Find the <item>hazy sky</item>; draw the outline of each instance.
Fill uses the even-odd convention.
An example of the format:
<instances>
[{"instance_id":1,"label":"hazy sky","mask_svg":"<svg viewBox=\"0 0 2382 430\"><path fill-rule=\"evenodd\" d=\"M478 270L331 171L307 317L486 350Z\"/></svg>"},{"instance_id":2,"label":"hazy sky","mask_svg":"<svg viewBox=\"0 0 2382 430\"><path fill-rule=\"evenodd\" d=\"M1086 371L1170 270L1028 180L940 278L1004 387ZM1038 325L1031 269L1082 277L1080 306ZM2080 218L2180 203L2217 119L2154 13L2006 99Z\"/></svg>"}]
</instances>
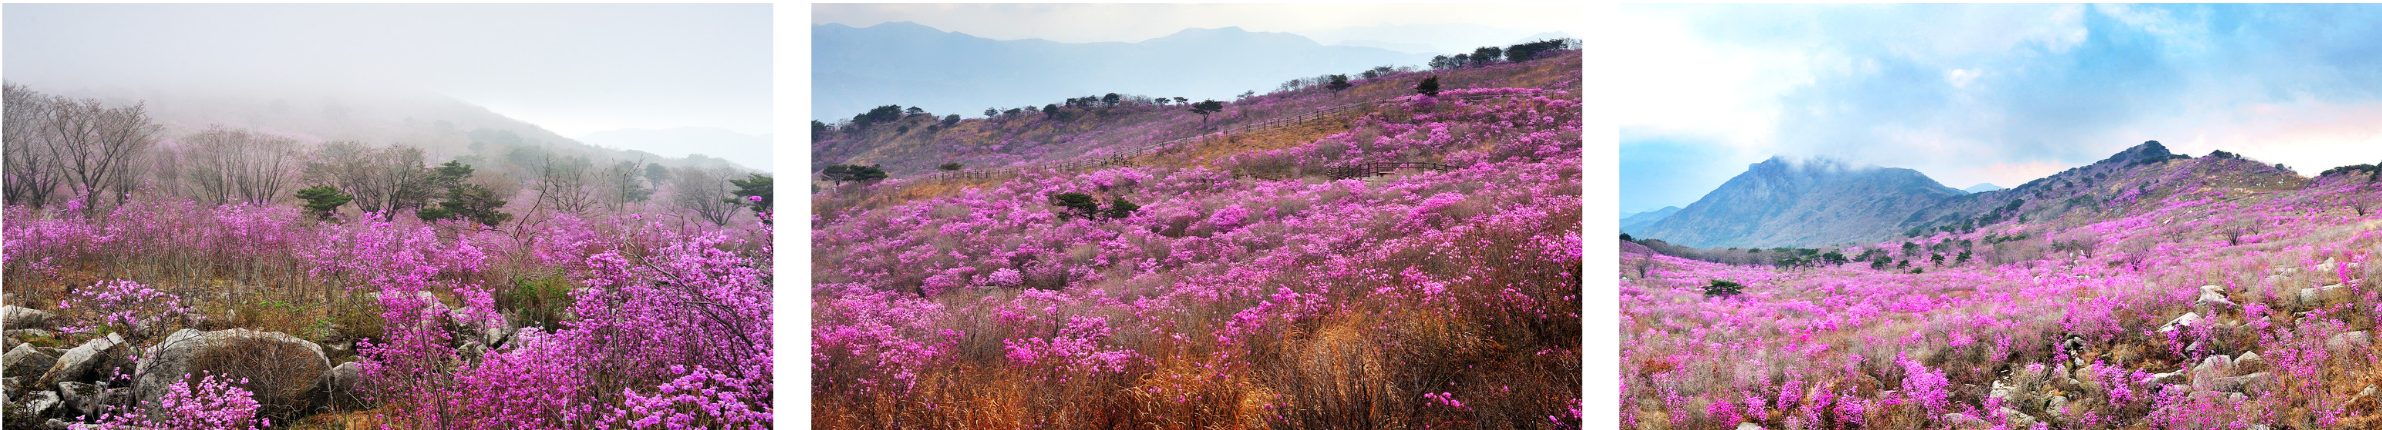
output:
<instances>
[{"instance_id":1,"label":"hazy sky","mask_svg":"<svg viewBox=\"0 0 2382 430\"><path fill-rule=\"evenodd\" d=\"M2339 165L2382 162L2382 5L1885 5L1623 5L1616 32L1631 38L1615 48L1622 165L1620 210L1633 212L1690 203L1752 164L1776 155L1836 157L1859 163L1916 169L1955 189L1985 182L2007 187L2088 163L2150 139L2197 158L2219 148L2271 163L2283 163L2308 176Z\"/></svg>"},{"instance_id":2,"label":"hazy sky","mask_svg":"<svg viewBox=\"0 0 2382 430\"><path fill-rule=\"evenodd\" d=\"M863 28L885 22L908 21L932 27L997 40L1041 39L1069 43L1104 42L1136 42L1172 34L1186 28L1216 28L1234 26L1253 32L1297 32L1388 24L1433 24L1466 23L1538 31L1565 31L1569 34L1582 34L1570 28L1584 12L1576 5L1544 4L989 4L815 4L811 15L812 25L834 23Z\"/></svg>"},{"instance_id":3,"label":"hazy sky","mask_svg":"<svg viewBox=\"0 0 2382 430\"><path fill-rule=\"evenodd\" d=\"M751 135L771 132L771 6L766 4L572 5L556 4L508 5L420 4L401 5L195 4L7 4L4 11L5 79L42 88L126 87L281 88L321 87L364 90L422 89L446 94L569 136L622 128L721 127Z\"/></svg>"}]
</instances>

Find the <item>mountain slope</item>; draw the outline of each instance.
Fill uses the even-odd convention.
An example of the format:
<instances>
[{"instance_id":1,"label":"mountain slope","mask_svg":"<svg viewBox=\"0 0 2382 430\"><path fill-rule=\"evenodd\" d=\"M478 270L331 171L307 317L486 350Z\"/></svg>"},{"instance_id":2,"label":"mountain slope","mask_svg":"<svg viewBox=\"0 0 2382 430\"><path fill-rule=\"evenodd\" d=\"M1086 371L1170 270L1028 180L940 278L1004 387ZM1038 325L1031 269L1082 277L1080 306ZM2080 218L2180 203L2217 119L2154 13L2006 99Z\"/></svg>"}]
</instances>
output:
<instances>
[{"instance_id":1,"label":"mountain slope","mask_svg":"<svg viewBox=\"0 0 2382 430\"><path fill-rule=\"evenodd\" d=\"M1175 34L1136 43L1062 43L1040 40L998 41L896 21L859 29L835 23L813 26L813 116L824 120L845 119L872 107L884 105L918 106L940 115L953 113L978 117L986 107L1007 108L1041 104L1072 97L1113 93L1223 100L1245 91L1270 91L1284 81L1330 73L1352 73L1376 66L1423 64L1430 57L1361 46L1324 46L1299 35L1245 31L1236 27L1184 30Z\"/></svg>"},{"instance_id":2,"label":"mountain slope","mask_svg":"<svg viewBox=\"0 0 2382 430\"><path fill-rule=\"evenodd\" d=\"M1980 183L1964 189L1962 191L1970 194L2007 189L1990 183Z\"/></svg>"},{"instance_id":3,"label":"mountain slope","mask_svg":"<svg viewBox=\"0 0 2382 430\"><path fill-rule=\"evenodd\" d=\"M1686 208L1643 229L1642 236L1677 244L1704 248L1804 246L1861 242L1883 239L1900 230L1895 227L1904 215L1962 194L1910 169L1847 166L1844 162L1822 159L1796 163L1779 156L1753 166Z\"/></svg>"},{"instance_id":4,"label":"mountain slope","mask_svg":"<svg viewBox=\"0 0 2382 430\"><path fill-rule=\"evenodd\" d=\"M1912 213L1899 225L1907 235L1919 235L1930 231L1961 232L2011 220L2057 221L2060 225L2077 225L2129 216L2152 208L2170 196L2201 191L2229 191L2255 193L2300 189L2306 186L2310 180L2276 166L2219 151L2198 159L2173 153L2157 141L2148 141L2086 166L2077 167L2009 189L1964 195Z\"/></svg>"},{"instance_id":5,"label":"mountain slope","mask_svg":"<svg viewBox=\"0 0 2382 430\"><path fill-rule=\"evenodd\" d=\"M1681 208L1674 206L1668 206L1657 210L1643 212L1623 217L1620 221L1620 228L1623 233L1637 234L1647 227L1678 212Z\"/></svg>"},{"instance_id":6,"label":"mountain slope","mask_svg":"<svg viewBox=\"0 0 2382 430\"><path fill-rule=\"evenodd\" d=\"M1834 161L1795 165L1777 157L1755 166L1676 214L1628 233L1691 247L1805 247L1860 243L1940 232L1962 234L1995 224L2014 221L2061 226L2072 226L2126 217L2153 209L2175 195L2199 192L2261 193L2301 189L2310 181L2280 167L2222 152L2196 159L2171 152L2154 140L2129 148L2100 161L2029 182L2015 188L1966 193L1943 187L1920 173L1904 169L1846 169Z\"/></svg>"}]
</instances>

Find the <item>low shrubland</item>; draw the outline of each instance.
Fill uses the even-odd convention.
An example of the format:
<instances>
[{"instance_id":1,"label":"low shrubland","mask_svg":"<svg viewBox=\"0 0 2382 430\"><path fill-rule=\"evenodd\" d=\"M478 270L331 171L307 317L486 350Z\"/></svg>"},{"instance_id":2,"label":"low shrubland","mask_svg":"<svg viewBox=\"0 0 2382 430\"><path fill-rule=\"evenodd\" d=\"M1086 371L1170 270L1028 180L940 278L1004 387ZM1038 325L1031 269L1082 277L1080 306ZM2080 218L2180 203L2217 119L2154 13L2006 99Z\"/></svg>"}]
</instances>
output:
<instances>
[{"instance_id":1,"label":"low shrubland","mask_svg":"<svg viewBox=\"0 0 2382 430\"><path fill-rule=\"evenodd\" d=\"M1965 263L1903 260L1925 271L1855 264L1784 267L1723 264L1658 255L1625 242L1622 286L1623 428L1731 428L1748 422L1767 428L2053 428L2086 429L2183 428L2371 428L2382 423L2373 386L2382 385L2381 352L2370 339L2382 313L2374 283L2382 274L2369 260L2382 250L2382 220L2353 209L2382 195L2365 177L2321 177L2299 190L2267 190L2212 186L2178 177L2173 192L2129 195L2097 219L2070 217L1996 223L1959 235L1943 232L1909 240L1921 251L1949 243L1994 249L1994 256ZM1899 256L1906 247L1897 241L1846 249L1848 255L1880 250ZM1720 282L1742 283L1742 293L1726 300L1706 296Z\"/></svg>"},{"instance_id":2,"label":"low shrubland","mask_svg":"<svg viewBox=\"0 0 2382 430\"><path fill-rule=\"evenodd\" d=\"M886 183L842 189L820 196L813 222L813 424L822 428L1413 428L1438 427L1575 428L1579 425L1580 317L1580 104L1571 90L1454 87L1437 97L1397 95L1383 109L1346 120L1343 130L1197 158L1198 148L1153 155L1139 165L1074 172L1030 172L1006 179L942 184ZM1447 170L1405 169L1378 176L1333 179L1327 169L1383 161L1424 161L1448 165ZM1276 94L1285 115L1316 103ZM1136 210L1102 214L1111 201L1130 201ZM1467 94L1499 97L1458 101Z\"/></svg>"}]
</instances>

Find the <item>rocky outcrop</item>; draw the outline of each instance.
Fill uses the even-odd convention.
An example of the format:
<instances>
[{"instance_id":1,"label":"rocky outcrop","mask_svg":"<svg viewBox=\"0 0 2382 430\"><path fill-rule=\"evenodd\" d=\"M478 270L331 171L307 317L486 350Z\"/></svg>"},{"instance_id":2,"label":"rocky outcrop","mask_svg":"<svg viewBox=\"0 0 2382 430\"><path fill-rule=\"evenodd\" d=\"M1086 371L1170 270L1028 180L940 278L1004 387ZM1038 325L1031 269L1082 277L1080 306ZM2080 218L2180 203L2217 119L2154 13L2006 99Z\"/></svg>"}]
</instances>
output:
<instances>
[{"instance_id":1,"label":"rocky outcrop","mask_svg":"<svg viewBox=\"0 0 2382 430\"><path fill-rule=\"evenodd\" d=\"M31 329L48 328L48 320L52 315L47 312L11 305L0 307L0 323L4 323L7 330Z\"/></svg>"},{"instance_id":2,"label":"rocky outcrop","mask_svg":"<svg viewBox=\"0 0 2382 430\"><path fill-rule=\"evenodd\" d=\"M326 397L331 407L346 410L357 410L372 407L362 394L364 388L360 365L355 362L347 362L332 368L326 376L325 385Z\"/></svg>"},{"instance_id":3,"label":"rocky outcrop","mask_svg":"<svg viewBox=\"0 0 2382 430\"><path fill-rule=\"evenodd\" d=\"M120 335L111 333L106 337L93 339L65 352L35 385L39 387L53 386L62 381L93 381L116 372L119 368L128 366L131 348Z\"/></svg>"},{"instance_id":4,"label":"rocky outcrop","mask_svg":"<svg viewBox=\"0 0 2382 430\"><path fill-rule=\"evenodd\" d=\"M0 369L8 375L38 375L50 369L57 361L57 357L44 352L30 344L18 344L0 356Z\"/></svg>"},{"instance_id":5,"label":"rocky outcrop","mask_svg":"<svg viewBox=\"0 0 2382 430\"><path fill-rule=\"evenodd\" d=\"M138 404L155 408L155 401L166 393L169 386L200 374L249 381L249 387L258 403L271 411L300 409L311 405L331 367L318 344L281 333L234 329L211 331L185 329L175 333L148 349L136 370L137 377L133 393Z\"/></svg>"}]
</instances>

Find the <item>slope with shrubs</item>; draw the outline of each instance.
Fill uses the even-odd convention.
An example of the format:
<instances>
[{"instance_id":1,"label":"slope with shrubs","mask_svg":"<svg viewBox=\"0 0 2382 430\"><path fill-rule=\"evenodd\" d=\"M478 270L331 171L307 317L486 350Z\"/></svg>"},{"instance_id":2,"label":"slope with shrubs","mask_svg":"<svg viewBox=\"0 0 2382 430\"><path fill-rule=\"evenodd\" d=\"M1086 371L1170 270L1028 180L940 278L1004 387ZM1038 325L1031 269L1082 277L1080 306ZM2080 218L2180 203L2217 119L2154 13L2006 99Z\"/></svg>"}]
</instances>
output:
<instances>
[{"instance_id":1,"label":"slope with shrubs","mask_svg":"<svg viewBox=\"0 0 2382 430\"><path fill-rule=\"evenodd\" d=\"M1623 428L1728 428L1749 422L1767 428L2250 428L2289 429L2372 428L2382 423L2375 386L2382 386L2382 353L2371 337L2382 316L2381 272L2369 262L2382 248L2382 216L2369 210L2382 199L2382 184L2355 168L2296 181L2276 179L2278 167L2222 155L2195 159L2165 156L2093 166L2016 189L2024 197L2073 187L2102 189L2111 195L2095 204L2038 208L2039 199L2022 204L2025 216L1910 239L1842 250L1844 254L1906 264L1815 264L1789 268L1728 265L1674 258L1623 242ZM1711 285L1741 283L1741 294L1714 294ZM1952 253L1987 255L1973 259L1932 259Z\"/></svg>"},{"instance_id":2,"label":"slope with shrubs","mask_svg":"<svg viewBox=\"0 0 2382 430\"><path fill-rule=\"evenodd\" d=\"M969 168L1000 167L1113 152L1206 133L1213 130L1313 111L1322 107L1385 100L1413 93L1413 86L1426 76L1436 76L1447 89L1504 87L1563 89L1578 89L1579 68L1578 51L1564 51L1537 60L1463 69L1415 72L1392 72L1373 78L1352 78L1348 89L1334 91L1320 85L1226 101L1225 110L1203 116L1190 111L1187 104L1203 101L1189 98L1183 103L1156 104L1152 98L1140 96L1121 97L1118 103L1069 104L1051 103L1059 109L1054 113L1022 111L945 123L946 113L904 114L889 122L869 123L841 122L813 135L813 173L835 164L880 165L897 179L932 172L941 164L957 162ZM966 112L969 117L982 112Z\"/></svg>"},{"instance_id":3,"label":"slope with shrubs","mask_svg":"<svg viewBox=\"0 0 2382 430\"><path fill-rule=\"evenodd\" d=\"M1564 72L1576 79L1580 57L1574 52L1534 62L1464 71L1470 84L1430 97L1406 92L1333 131L1309 129L1215 144L1151 157L1139 165L1080 172L1029 171L1013 178L883 198L921 188L890 185L853 186L820 196L814 220L813 424L822 428L1419 428L1428 427L1577 428L1579 423L1580 100L1575 90L1537 88ZM1235 121L1263 121L1262 112L1288 116L1347 97L1320 90L1257 97ZM1384 161L1428 161L1452 166L1446 171L1400 170L1384 176L1331 180L1329 168ZM1196 115L1171 114L1181 127L1197 126ZM1465 102L1465 95L1503 95Z\"/></svg>"},{"instance_id":4,"label":"slope with shrubs","mask_svg":"<svg viewBox=\"0 0 2382 430\"><path fill-rule=\"evenodd\" d=\"M339 428L767 428L771 423L769 180L764 175L735 180L683 169L672 182L628 176L601 191L583 175L543 175L512 194L452 183L473 169L463 162L427 167L420 152L400 147L374 151L410 154L367 167L402 190L382 195L414 200L388 213L338 209L362 191L321 175L300 173L305 160L332 167L357 158L299 147L298 139L272 140L280 148L222 155L258 168L238 169L242 182L281 181L293 186L249 188L246 198L209 198L208 176L138 168L175 161L181 153L153 150L165 137L136 104L118 109L122 132L93 137L70 132L74 114L103 103L77 100L70 111L33 103L46 97L9 85L9 186L0 259L9 329L7 428ZM90 151L117 148L108 186L77 189L59 183L15 179L57 174L62 162L18 155ZM445 201L430 200L435 188L446 188ZM472 216L434 217L440 209ZM287 135L262 129L240 135ZM522 203L508 207L491 193Z\"/></svg>"}]
</instances>

